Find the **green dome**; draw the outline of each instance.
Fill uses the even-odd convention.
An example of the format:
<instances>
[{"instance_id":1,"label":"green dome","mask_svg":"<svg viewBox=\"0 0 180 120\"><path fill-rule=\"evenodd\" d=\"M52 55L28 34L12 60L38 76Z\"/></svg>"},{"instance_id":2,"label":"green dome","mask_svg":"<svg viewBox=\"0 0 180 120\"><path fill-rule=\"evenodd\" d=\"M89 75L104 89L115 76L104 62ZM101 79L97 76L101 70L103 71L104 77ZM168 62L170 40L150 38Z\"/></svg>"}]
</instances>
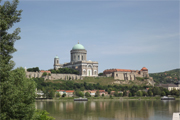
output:
<instances>
[{"instance_id":1,"label":"green dome","mask_svg":"<svg viewBox=\"0 0 180 120\"><path fill-rule=\"evenodd\" d=\"M84 46L78 43L79 44L74 45L72 49L72 50L79 49L85 49Z\"/></svg>"},{"instance_id":2,"label":"green dome","mask_svg":"<svg viewBox=\"0 0 180 120\"><path fill-rule=\"evenodd\" d=\"M55 58L59 58L56 54Z\"/></svg>"}]
</instances>

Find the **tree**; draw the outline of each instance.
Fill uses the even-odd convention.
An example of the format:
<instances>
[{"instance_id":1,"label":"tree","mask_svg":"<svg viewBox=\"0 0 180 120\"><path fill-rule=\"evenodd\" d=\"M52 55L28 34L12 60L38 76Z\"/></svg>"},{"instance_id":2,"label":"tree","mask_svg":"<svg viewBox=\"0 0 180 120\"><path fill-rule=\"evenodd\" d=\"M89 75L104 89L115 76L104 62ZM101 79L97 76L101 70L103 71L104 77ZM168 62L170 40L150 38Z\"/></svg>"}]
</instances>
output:
<instances>
[{"instance_id":1,"label":"tree","mask_svg":"<svg viewBox=\"0 0 180 120\"><path fill-rule=\"evenodd\" d=\"M100 93L98 89L95 94L95 98L96 97L100 96Z\"/></svg>"},{"instance_id":2,"label":"tree","mask_svg":"<svg viewBox=\"0 0 180 120\"><path fill-rule=\"evenodd\" d=\"M60 97L61 96L59 92L57 94L56 92L56 97Z\"/></svg>"},{"instance_id":3,"label":"tree","mask_svg":"<svg viewBox=\"0 0 180 120\"><path fill-rule=\"evenodd\" d=\"M103 76L103 73L99 73L98 76Z\"/></svg>"},{"instance_id":4,"label":"tree","mask_svg":"<svg viewBox=\"0 0 180 120\"><path fill-rule=\"evenodd\" d=\"M9 1L4 2L4 4L0 6L0 36L0 88L0 101L1 106L0 113L1 113L0 118L1 120L14 119L32 119L35 108L34 106L35 94L35 84L33 80L29 79L26 78L25 71L23 68L18 68L14 70L12 70L15 64L11 59L12 59L12 55L16 50L14 46L15 41L20 39L20 36L17 35L20 33L20 28L16 28L13 33L8 33L8 30L16 23L20 21L20 18L22 10L16 10L19 2L18 0L14 0L11 4Z\"/></svg>"},{"instance_id":5,"label":"tree","mask_svg":"<svg viewBox=\"0 0 180 120\"><path fill-rule=\"evenodd\" d=\"M79 97L83 97L84 95L80 90L76 90L75 93L75 95Z\"/></svg>"},{"instance_id":6,"label":"tree","mask_svg":"<svg viewBox=\"0 0 180 120\"><path fill-rule=\"evenodd\" d=\"M43 72L42 76L46 76L47 74L47 72Z\"/></svg>"},{"instance_id":7,"label":"tree","mask_svg":"<svg viewBox=\"0 0 180 120\"><path fill-rule=\"evenodd\" d=\"M67 96L66 95L65 92L62 96L63 97Z\"/></svg>"},{"instance_id":8,"label":"tree","mask_svg":"<svg viewBox=\"0 0 180 120\"><path fill-rule=\"evenodd\" d=\"M124 95L122 93L118 93L118 96L121 97Z\"/></svg>"},{"instance_id":9,"label":"tree","mask_svg":"<svg viewBox=\"0 0 180 120\"><path fill-rule=\"evenodd\" d=\"M123 91L123 96L127 96L127 91L125 91L127 90Z\"/></svg>"},{"instance_id":10,"label":"tree","mask_svg":"<svg viewBox=\"0 0 180 120\"><path fill-rule=\"evenodd\" d=\"M1 120L6 119L31 119L34 113L35 108L34 106L35 96L36 98L35 91L35 87L36 89L35 83L33 80L26 78L26 74L24 69L22 68L18 68L10 72L10 76L7 78L9 78L7 82L3 84L1 83L2 84L2 88L5 87L3 88L5 89L1 89Z\"/></svg>"},{"instance_id":11,"label":"tree","mask_svg":"<svg viewBox=\"0 0 180 120\"><path fill-rule=\"evenodd\" d=\"M88 91L87 93L86 91L85 96L87 97L91 97L91 96Z\"/></svg>"},{"instance_id":12,"label":"tree","mask_svg":"<svg viewBox=\"0 0 180 120\"><path fill-rule=\"evenodd\" d=\"M133 94L129 93L129 97L133 96L131 95Z\"/></svg>"},{"instance_id":13,"label":"tree","mask_svg":"<svg viewBox=\"0 0 180 120\"><path fill-rule=\"evenodd\" d=\"M148 94L149 96L153 96L153 95L152 91L149 91Z\"/></svg>"},{"instance_id":14,"label":"tree","mask_svg":"<svg viewBox=\"0 0 180 120\"><path fill-rule=\"evenodd\" d=\"M114 94L115 97L118 97L118 91L115 91Z\"/></svg>"},{"instance_id":15,"label":"tree","mask_svg":"<svg viewBox=\"0 0 180 120\"><path fill-rule=\"evenodd\" d=\"M161 95L161 91L159 87L154 87L153 90L153 95Z\"/></svg>"},{"instance_id":16,"label":"tree","mask_svg":"<svg viewBox=\"0 0 180 120\"><path fill-rule=\"evenodd\" d=\"M161 93L161 96L166 96L166 94L163 90Z\"/></svg>"},{"instance_id":17,"label":"tree","mask_svg":"<svg viewBox=\"0 0 180 120\"><path fill-rule=\"evenodd\" d=\"M143 95L142 91L138 91L137 94L137 96L142 96Z\"/></svg>"}]
</instances>

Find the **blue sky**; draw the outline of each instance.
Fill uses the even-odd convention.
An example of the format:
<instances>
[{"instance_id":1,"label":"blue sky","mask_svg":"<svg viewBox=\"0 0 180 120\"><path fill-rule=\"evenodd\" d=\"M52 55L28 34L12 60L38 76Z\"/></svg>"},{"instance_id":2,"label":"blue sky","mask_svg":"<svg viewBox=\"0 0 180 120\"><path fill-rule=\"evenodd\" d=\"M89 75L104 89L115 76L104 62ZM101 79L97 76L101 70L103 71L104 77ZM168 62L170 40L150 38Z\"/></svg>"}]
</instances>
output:
<instances>
[{"instance_id":1,"label":"blue sky","mask_svg":"<svg viewBox=\"0 0 180 120\"><path fill-rule=\"evenodd\" d=\"M54 56L58 55L60 59L60 63L62 64L70 61L70 50L78 41L84 46L87 51L87 59L90 60L99 62L99 72L103 72L103 70L112 68L127 69L139 70L143 67L147 67L150 73L161 72L177 68L180 68L179 45L179 1L154 1L156 0L148 1L102 1L41 1L24 1L20 1L18 8L23 10L20 22L15 24L13 28L8 32L12 32L15 28L20 27L21 29L21 40L16 41L15 48L17 48L17 52L13 54L13 59L16 64L15 68L20 66L29 68L38 66L41 69L47 70L53 67Z\"/></svg>"}]
</instances>

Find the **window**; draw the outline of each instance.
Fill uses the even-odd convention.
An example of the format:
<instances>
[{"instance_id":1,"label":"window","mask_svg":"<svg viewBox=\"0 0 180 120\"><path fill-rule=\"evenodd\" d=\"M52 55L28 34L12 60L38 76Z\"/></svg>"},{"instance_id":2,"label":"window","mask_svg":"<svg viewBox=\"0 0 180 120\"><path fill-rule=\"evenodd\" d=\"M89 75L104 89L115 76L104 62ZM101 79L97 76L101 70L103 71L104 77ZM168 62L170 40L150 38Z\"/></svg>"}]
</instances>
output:
<instances>
[{"instance_id":1,"label":"window","mask_svg":"<svg viewBox=\"0 0 180 120\"><path fill-rule=\"evenodd\" d=\"M85 75L86 73L86 71L82 71L84 72Z\"/></svg>"},{"instance_id":2,"label":"window","mask_svg":"<svg viewBox=\"0 0 180 120\"><path fill-rule=\"evenodd\" d=\"M118 77L118 74L116 74L116 77Z\"/></svg>"},{"instance_id":3,"label":"window","mask_svg":"<svg viewBox=\"0 0 180 120\"><path fill-rule=\"evenodd\" d=\"M95 76L97 74L95 70Z\"/></svg>"},{"instance_id":4,"label":"window","mask_svg":"<svg viewBox=\"0 0 180 120\"><path fill-rule=\"evenodd\" d=\"M82 55L82 59L83 61L83 57Z\"/></svg>"},{"instance_id":5,"label":"window","mask_svg":"<svg viewBox=\"0 0 180 120\"><path fill-rule=\"evenodd\" d=\"M76 57L74 54L74 59L75 61Z\"/></svg>"},{"instance_id":6,"label":"window","mask_svg":"<svg viewBox=\"0 0 180 120\"><path fill-rule=\"evenodd\" d=\"M78 56L78 60L80 60L79 54Z\"/></svg>"},{"instance_id":7,"label":"window","mask_svg":"<svg viewBox=\"0 0 180 120\"><path fill-rule=\"evenodd\" d=\"M57 59L57 63L58 65L58 61Z\"/></svg>"}]
</instances>

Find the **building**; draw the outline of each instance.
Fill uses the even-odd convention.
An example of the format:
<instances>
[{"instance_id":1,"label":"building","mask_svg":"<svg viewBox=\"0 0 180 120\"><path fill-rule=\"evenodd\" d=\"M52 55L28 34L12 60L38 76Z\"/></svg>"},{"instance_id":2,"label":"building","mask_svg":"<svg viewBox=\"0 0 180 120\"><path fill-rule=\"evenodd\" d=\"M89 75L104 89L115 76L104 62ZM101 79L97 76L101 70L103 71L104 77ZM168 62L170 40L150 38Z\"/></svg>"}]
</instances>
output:
<instances>
[{"instance_id":1,"label":"building","mask_svg":"<svg viewBox=\"0 0 180 120\"><path fill-rule=\"evenodd\" d=\"M83 76L98 76L98 62L93 61L89 60L87 62L87 51L84 47L83 45L79 44L79 41L78 44L74 45L71 51L70 52L70 57L71 55L70 62L68 63L60 64L59 62L59 58L57 55L54 59L54 69L57 70L59 68L71 68L79 71L80 75Z\"/></svg>"},{"instance_id":2,"label":"building","mask_svg":"<svg viewBox=\"0 0 180 120\"><path fill-rule=\"evenodd\" d=\"M180 81L176 82L178 83L172 84L160 84L156 87L162 87L168 89L170 91L174 89L176 90L180 90Z\"/></svg>"},{"instance_id":3,"label":"building","mask_svg":"<svg viewBox=\"0 0 180 120\"><path fill-rule=\"evenodd\" d=\"M136 80L136 77L145 78L145 77L151 79L153 78L151 77L149 77L148 70L146 67L144 67L140 70L136 70L124 69L108 69L103 71L103 74L107 76L108 77L114 77L115 80Z\"/></svg>"}]
</instances>

